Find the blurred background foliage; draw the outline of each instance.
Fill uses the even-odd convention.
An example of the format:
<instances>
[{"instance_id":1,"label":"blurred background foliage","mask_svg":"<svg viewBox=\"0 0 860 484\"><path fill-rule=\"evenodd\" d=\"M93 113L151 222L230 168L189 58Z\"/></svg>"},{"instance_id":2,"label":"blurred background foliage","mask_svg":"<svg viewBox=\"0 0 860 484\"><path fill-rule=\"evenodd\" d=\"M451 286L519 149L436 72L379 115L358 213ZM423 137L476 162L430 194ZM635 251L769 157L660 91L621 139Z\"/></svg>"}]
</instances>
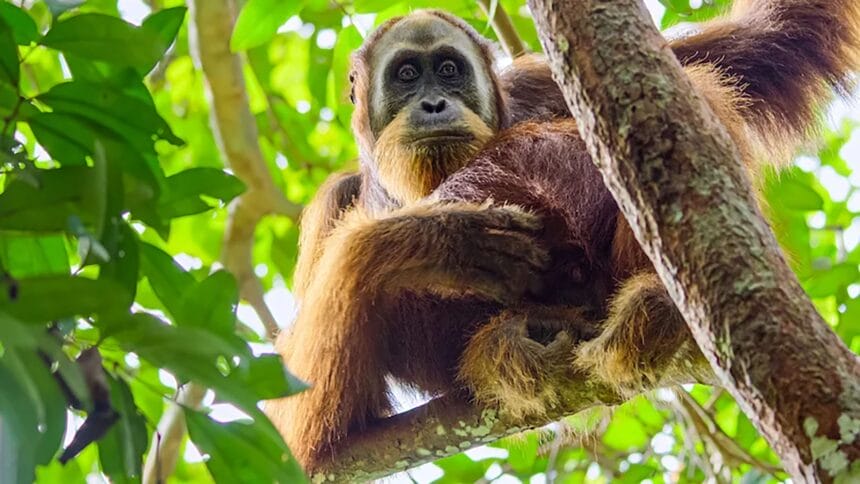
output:
<instances>
[{"instance_id":1,"label":"blurred background foliage","mask_svg":"<svg viewBox=\"0 0 860 484\"><path fill-rule=\"evenodd\" d=\"M258 401L300 391L302 385L285 372L255 311L239 299L237 281L220 263L229 203L248 188L230 172L212 130L204 77L190 45L188 14L181 0L18 0L0 3L0 398L0 482L140 482L144 457L160 442L156 427L181 385L192 379L208 386L201 410L185 409L191 437L180 442L178 464L168 482L296 482L302 479L281 439L258 409ZM416 8L443 8L461 16L486 36L495 38L483 9L506 11L528 49L541 50L524 0L249 0L241 11L230 46L242 56L250 109L256 120L262 154L273 181L292 203L305 204L330 172L355 167L356 149L348 126L352 108L346 96L349 55L376 24ZM773 452L726 392L693 385L642 396L613 410L595 409L531 433L425 465L394 477L395 482L772 482L786 479ZM856 353L860 346L860 116L844 102L837 102L827 115L820 141L801 154L788 170L766 177L765 198L773 227L803 285L825 318ZM289 291L297 250L297 225L289 216L264 217L255 229L252 272L263 282L266 302L282 326L289 323L294 310ZM711 18L730 1L662 0L647 2L659 26L674 36L689 22Z\"/></svg>"}]
</instances>

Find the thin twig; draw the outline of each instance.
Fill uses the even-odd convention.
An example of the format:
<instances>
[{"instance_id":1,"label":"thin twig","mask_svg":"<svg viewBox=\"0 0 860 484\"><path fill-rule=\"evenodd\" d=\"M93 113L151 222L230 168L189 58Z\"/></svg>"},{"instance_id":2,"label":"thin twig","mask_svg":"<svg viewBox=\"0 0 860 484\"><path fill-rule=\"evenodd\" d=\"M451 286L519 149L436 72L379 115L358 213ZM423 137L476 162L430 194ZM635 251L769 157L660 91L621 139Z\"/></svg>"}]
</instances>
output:
<instances>
[{"instance_id":1,"label":"thin twig","mask_svg":"<svg viewBox=\"0 0 860 484\"><path fill-rule=\"evenodd\" d=\"M478 0L477 3L488 17L493 16L490 20L493 29L505 53L512 58L520 56L528 51L518 34L510 17L499 2L495 5L495 9L491 13L492 7L491 0Z\"/></svg>"}]
</instances>

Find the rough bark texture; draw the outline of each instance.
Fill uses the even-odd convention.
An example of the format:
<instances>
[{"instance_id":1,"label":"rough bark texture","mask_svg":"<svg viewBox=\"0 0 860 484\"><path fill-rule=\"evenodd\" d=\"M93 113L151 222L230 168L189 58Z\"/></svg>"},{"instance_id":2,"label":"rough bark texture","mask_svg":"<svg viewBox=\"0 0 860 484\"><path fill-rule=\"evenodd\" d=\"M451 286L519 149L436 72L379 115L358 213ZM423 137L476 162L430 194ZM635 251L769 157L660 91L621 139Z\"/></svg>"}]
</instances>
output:
<instances>
[{"instance_id":1,"label":"rough bark texture","mask_svg":"<svg viewBox=\"0 0 860 484\"><path fill-rule=\"evenodd\" d=\"M565 383L559 404L549 414L513 423L493 409L483 409L470 404L460 396L454 395L438 398L422 406L376 423L364 432L353 434L339 445L339 450L319 472L311 476L313 482L363 482L382 477L489 443L510 435L539 427L597 405L612 405L621 403L622 399L613 389L582 377Z\"/></svg>"},{"instance_id":2,"label":"rough bark texture","mask_svg":"<svg viewBox=\"0 0 860 484\"><path fill-rule=\"evenodd\" d=\"M785 468L798 482L839 481L860 477L858 430L860 426L860 363L817 313L779 251L775 238L762 218L737 151L723 126L694 92L679 63L653 24L641 0L529 0L544 47L589 149L606 182L721 381L781 457Z\"/></svg>"}]
</instances>

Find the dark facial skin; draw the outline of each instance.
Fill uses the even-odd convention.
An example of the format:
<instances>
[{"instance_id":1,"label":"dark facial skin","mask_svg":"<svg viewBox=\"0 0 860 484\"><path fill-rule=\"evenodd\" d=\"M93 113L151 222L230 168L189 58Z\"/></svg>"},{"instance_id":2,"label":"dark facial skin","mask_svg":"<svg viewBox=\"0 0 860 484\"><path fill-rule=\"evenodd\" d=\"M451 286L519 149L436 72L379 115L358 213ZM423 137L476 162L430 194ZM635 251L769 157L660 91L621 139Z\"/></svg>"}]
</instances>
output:
<instances>
[{"instance_id":1,"label":"dark facial skin","mask_svg":"<svg viewBox=\"0 0 860 484\"><path fill-rule=\"evenodd\" d=\"M406 118L408 141L423 143L438 143L453 142L470 136L464 113L468 110L476 114L488 125L495 128L497 122L495 108L489 105L491 85L483 61L476 48L463 32L441 19L430 16L418 16L399 23L384 36L374 50L373 63L375 67L371 90L371 128L376 137L401 111Z\"/></svg>"}]
</instances>

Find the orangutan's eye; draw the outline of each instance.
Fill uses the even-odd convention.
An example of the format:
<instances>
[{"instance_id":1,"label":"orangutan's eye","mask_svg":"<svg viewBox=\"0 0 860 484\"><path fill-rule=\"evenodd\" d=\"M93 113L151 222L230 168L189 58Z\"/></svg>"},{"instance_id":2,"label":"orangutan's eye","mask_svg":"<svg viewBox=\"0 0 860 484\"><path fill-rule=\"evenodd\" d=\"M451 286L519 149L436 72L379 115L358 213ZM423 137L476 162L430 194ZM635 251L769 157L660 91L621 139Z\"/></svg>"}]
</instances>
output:
<instances>
[{"instance_id":1,"label":"orangutan's eye","mask_svg":"<svg viewBox=\"0 0 860 484\"><path fill-rule=\"evenodd\" d=\"M397 76L400 81L407 82L417 79L420 75L416 67L411 64L405 64L400 67L398 71Z\"/></svg>"},{"instance_id":2,"label":"orangutan's eye","mask_svg":"<svg viewBox=\"0 0 860 484\"><path fill-rule=\"evenodd\" d=\"M447 77L449 78L458 75L459 71L458 67L454 62L450 60L445 60L440 66L438 70L438 74L442 77Z\"/></svg>"}]
</instances>

